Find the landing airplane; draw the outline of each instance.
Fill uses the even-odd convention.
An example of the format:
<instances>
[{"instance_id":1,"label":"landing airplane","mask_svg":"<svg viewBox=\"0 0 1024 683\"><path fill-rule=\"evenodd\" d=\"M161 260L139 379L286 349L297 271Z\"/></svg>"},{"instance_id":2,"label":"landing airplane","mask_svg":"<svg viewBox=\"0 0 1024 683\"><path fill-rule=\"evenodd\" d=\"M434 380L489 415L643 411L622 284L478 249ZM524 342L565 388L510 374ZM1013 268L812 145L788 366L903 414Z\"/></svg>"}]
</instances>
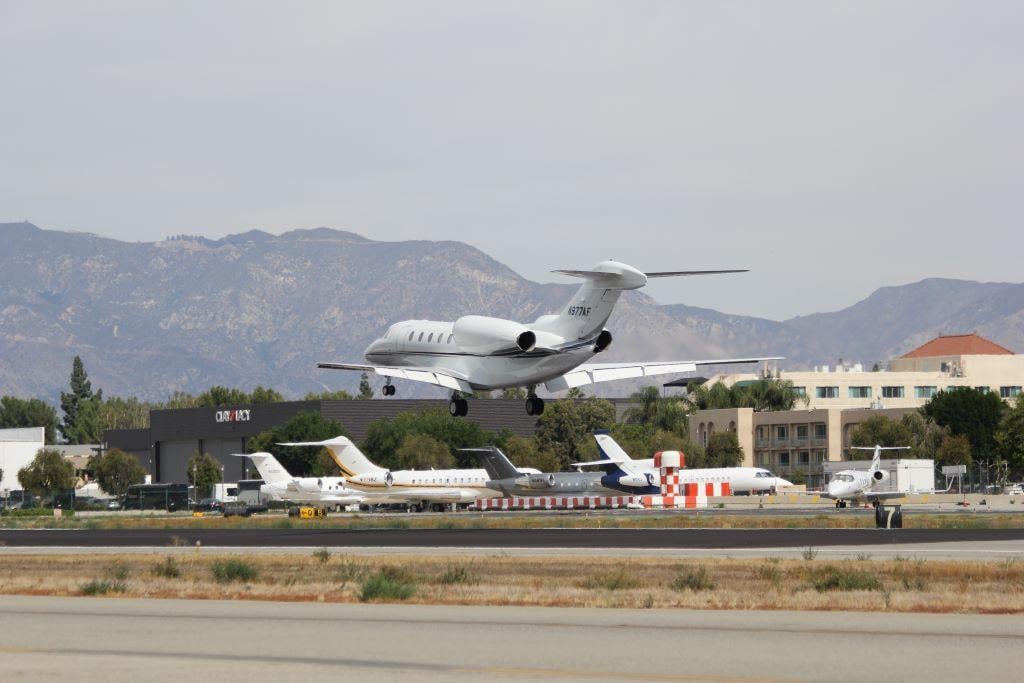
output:
<instances>
[{"instance_id":1,"label":"landing airplane","mask_svg":"<svg viewBox=\"0 0 1024 683\"><path fill-rule=\"evenodd\" d=\"M479 498L496 497L497 493L486 486L488 476L485 469L389 470L372 463L348 437L340 436L329 440L314 442L293 442L277 444L284 446L319 446L327 448L336 463L344 475L349 487L368 496L373 503L407 503L419 512L428 509L438 511L443 510L446 504L465 504L474 502ZM539 474L537 469L525 468L519 471L526 475Z\"/></svg>"},{"instance_id":2,"label":"landing airplane","mask_svg":"<svg viewBox=\"0 0 1024 683\"><path fill-rule=\"evenodd\" d=\"M589 462L572 463L573 467L601 466L608 476L603 480L604 485L617 490L639 493L658 493L661 474L654 468L653 459L633 460L609 434L602 432L594 433L602 459ZM728 483L732 492L757 494L773 491L793 484L765 469L752 467L679 469L680 483Z\"/></svg>"},{"instance_id":3,"label":"landing airplane","mask_svg":"<svg viewBox=\"0 0 1024 683\"><path fill-rule=\"evenodd\" d=\"M874 486L888 481L889 477L888 472L880 469L880 456L882 450L910 450L909 446L885 447L878 445L872 447L851 447L851 450L862 450L875 451L868 471L851 469L839 471L830 478L826 492L820 492L820 496L836 500L836 508L845 508L850 500L855 503L861 500L872 502L877 507L882 499L906 497L906 492L894 491L873 491Z\"/></svg>"},{"instance_id":4,"label":"landing airplane","mask_svg":"<svg viewBox=\"0 0 1024 683\"><path fill-rule=\"evenodd\" d=\"M264 482L263 490L275 499L290 502L322 505L339 509L347 505L361 503L366 498L366 494L347 488L344 477L293 477L270 452L258 452L249 454L235 454L239 457L248 457L254 464Z\"/></svg>"},{"instance_id":5,"label":"landing airplane","mask_svg":"<svg viewBox=\"0 0 1024 683\"><path fill-rule=\"evenodd\" d=\"M383 395L392 396L397 391L391 381L395 378L429 383L452 391L448 410L454 416L465 416L469 406L463 395L474 391L523 387L527 388L526 414L542 415L545 402L535 394L541 384L552 393L597 382L665 374L694 372L701 365L755 363L779 358L749 358L648 362L588 363L584 362L607 349L613 340L612 333L604 327L622 291L641 288L652 278L745 272L740 270L645 272L615 261L603 261L590 270L557 270L553 272L585 280L583 285L559 314L543 315L531 324L477 315L466 315L453 322L410 320L393 324L383 337L372 342L364 353L366 364L321 362L318 368L371 372L384 377Z\"/></svg>"}]
</instances>

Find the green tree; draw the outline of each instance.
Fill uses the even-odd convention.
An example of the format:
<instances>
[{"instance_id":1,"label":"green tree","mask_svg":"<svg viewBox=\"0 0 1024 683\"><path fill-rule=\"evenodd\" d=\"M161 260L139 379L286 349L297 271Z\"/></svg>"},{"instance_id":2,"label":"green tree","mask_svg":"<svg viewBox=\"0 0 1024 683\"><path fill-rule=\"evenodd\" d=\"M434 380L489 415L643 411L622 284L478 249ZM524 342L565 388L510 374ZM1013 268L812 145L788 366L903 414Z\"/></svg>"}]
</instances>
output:
<instances>
[{"instance_id":1,"label":"green tree","mask_svg":"<svg viewBox=\"0 0 1024 683\"><path fill-rule=\"evenodd\" d=\"M912 442L912 436L909 428L901 422L882 415L873 415L855 426L851 432L851 445L858 447L871 447L878 445L889 447L900 446L909 446ZM870 459L874 456L871 451L855 450L849 453L850 459Z\"/></svg>"},{"instance_id":2,"label":"green tree","mask_svg":"<svg viewBox=\"0 0 1024 683\"><path fill-rule=\"evenodd\" d=\"M305 395L304 400L308 401L319 400L352 400L355 398L351 393L344 390L339 390L335 391L310 392Z\"/></svg>"},{"instance_id":3,"label":"green tree","mask_svg":"<svg viewBox=\"0 0 1024 683\"><path fill-rule=\"evenodd\" d=\"M360 377L359 390L357 397L360 400L367 400L372 399L374 394L369 381L367 373L363 372Z\"/></svg>"},{"instance_id":4,"label":"green tree","mask_svg":"<svg viewBox=\"0 0 1024 683\"><path fill-rule=\"evenodd\" d=\"M446 409L426 409L421 411L400 413L393 418L384 418L371 422L367 428L367 434L362 443L362 450L369 458L381 466L393 469L399 468L396 453L408 434L425 434L446 445L454 455L459 467L479 467L479 460L470 453L458 452L460 448L487 446L500 443L498 436L481 428L479 424L469 419L452 417Z\"/></svg>"},{"instance_id":5,"label":"green tree","mask_svg":"<svg viewBox=\"0 0 1024 683\"><path fill-rule=\"evenodd\" d=\"M59 450L43 448L39 451L30 464L18 471L18 479L24 489L35 495L51 496L59 492L74 488L76 480L73 464L65 459Z\"/></svg>"},{"instance_id":6,"label":"green tree","mask_svg":"<svg viewBox=\"0 0 1024 683\"><path fill-rule=\"evenodd\" d=\"M710 386L690 384L685 399L693 409L700 410L728 408L751 408L758 412L791 410L799 403L806 405L808 401L807 397L798 394L791 381L777 378L765 377L748 383L726 386L720 381Z\"/></svg>"},{"instance_id":7,"label":"green tree","mask_svg":"<svg viewBox=\"0 0 1024 683\"><path fill-rule=\"evenodd\" d=\"M735 467L741 465L744 459L744 453L739 443L736 432L729 430L714 432L708 439L706 466L711 467Z\"/></svg>"},{"instance_id":8,"label":"green tree","mask_svg":"<svg viewBox=\"0 0 1024 683\"><path fill-rule=\"evenodd\" d=\"M90 458L90 466L98 484L106 492L116 497L123 497L127 492L130 485L143 483L145 479L146 471L136 457L119 449L112 449L101 455L96 455Z\"/></svg>"},{"instance_id":9,"label":"green tree","mask_svg":"<svg viewBox=\"0 0 1024 683\"><path fill-rule=\"evenodd\" d=\"M1024 474L1024 395L1020 395L1016 399L1015 403L1006 413L996 434L997 451L1000 458L1006 462L1010 471L1018 476Z\"/></svg>"},{"instance_id":10,"label":"green tree","mask_svg":"<svg viewBox=\"0 0 1024 683\"><path fill-rule=\"evenodd\" d=\"M189 483L195 487L197 499L210 494L213 485L222 481L222 472L220 463L209 454L196 452L190 458L187 464L187 475Z\"/></svg>"},{"instance_id":11,"label":"green tree","mask_svg":"<svg viewBox=\"0 0 1024 683\"><path fill-rule=\"evenodd\" d=\"M923 406L922 410L926 416L940 426L947 427L952 434L966 436L971 443L972 453L976 459L988 461L994 456L996 448L995 436L1000 426L1006 407L1002 400L993 392L979 390L969 387L954 387L939 392Z\"/></svg>"},{"instance_id":12,"label":"green tree","mask_svg":"<svg viewBox=\"0 0 1024 683\"><path fill-rule=\"evenodd\" d=\"M615 409L613 404L606 400L591 398L583 400L558 400L549 402L543 415L539 416L536 437L539 449L552 451L558 459L560 470L566 469L571 462L580 461L580 449L596 429L607 429L615 424Z\"/></svg>"},{"instance_id":13,"label":"green tree","mask_svg":"<svg viewBox=\"0 0 1024 683\"><path fill-rule=\"evenodd\" d=\"M405 436L395 454L398 466L402 469L416 469L421 470L434 468L445 469L453 467L455 462L450 449L446 444L426 434L418 433L410 433Z\"/></svg>"},{"instance_id":14,"label":"green tree","mask_svg":"<svg viewBox=\"0 0 1024 683\"><path fill-rule=\"evenodd\" d=\"M76 419L76 444L100 444L103 440L102 411L103 402L97 395L90 400L83 402L79 407Z\"/></svg>"},{"instance_id":15,"label":"green tree","mask_svg":"<svg viewBox=\"0 0 1024 683\"><path fill-rule=\"evenodd\" d=\"M903 415L899 422L909 430L910 438L909 446L911 445L910 457L937 460L937 451L943 440L949 434L949 430L936 424L925 417L921 411L914 411Z\"/></svg>"},{"instance_id":16,"label":"green tree","mask_svg":"<svg viewBox=\"0 0 1024 683\"><path fill-rule=\"evenodd\" d=\"M90 441L89 437L94 436L98 428L98 424L79 425L79 415L82 411L85 404L92 403L90 415L98 422L98 407L96 403L102 401L102 390L93 393L83 362L79 356L75 356L70 377L70 392L61 392L61 409L64 415L61 431L67 441L72 444L93 443L98 441ZM84 426L87 433L81 433Z\"/></svg>"},{"instance_id":17,"label":"green tree","mask_svg":"<svg viewBox=\"0 0 1024 683\"><path fill-rule=\"evenodd\" d=\"M513 435L507 438L503 446L503 451L512 463L520 468L535 468L542 472L554 472L559 471L560 467L558 459L554 452L550 450L542 450L538 448L536 440L531 437L521 437Z\"/></svg>"},{"instance_id":18,"label":"green tree","mask_svg":"<svg viewBox=\"0 0 1024 683\"><path fill-rule=\"evenodd\" d=\"M3 396L0 400L0 428L43 427L45 443L50 444L55 443L59 420L55 409L40 399L22 399L12 396Z\"/></svg>"},{"instance_id":19,"label":"green tree","mask_svg":"<svg viewBox=\"0 0 1024 683\"><path fill-rule=\"evenodd\" d=\"M970 442L965 435L946 435L943 439L936 453L935 461L938 466L961 465L965 465L969 468L973 462Z\"/></svg>"},{"instance_id":20,"label":"green tree","mask_svg":"<svg viewBox=\"0 0 1024 683\"><path fill-rule=\"evenodd\" d=\"M657 429L676 433L682 436L687 436L689 432L688 420L684 402L674 397L662 397L657 386L648 386L632 394L630 400L638 405L628 409L624 415L624 422L632 424L645 424L650 425Z\"/></svg>"},{"instance_id":21,"label":"green tree","mask_svg":"<svg viewBox=\"0 0 1024 683\"><path fill-rule=\"evenodd\" d=\"M340 423L323 417L319 412L307 411L296 415L282 425L263 432L248 440L247 445L248 452L271 452L289 473L295 476L334 476L340 472L327 450L320 447L283 447L276 444L286 442L298 442L321 441L340 436L349 436Z\"/></svg>"},{"instance_id":22,"label":"green tree","mask_svg":"<svg viewBox=\"0 0 1024 683\"><path fill-rule=\"evenodd\" d=\"M501 393L500 398L508 400L525 400L527 397L527 393L525 389L518 387L513 388L506 388Z\"/></svg>"},{"instance_id":23,"label":"green tree","mask_svg":"<svg viewBox=\"0 0 1024 683\"><path fill-rule=\"evenodd\" d=\"M125 398L117 397L107 397L99 407L99 424L101 431L111 429L144 429L149 427L149 413L155 406L150 403L142 401L134 397Z\"/></svg>"}]
</instances>

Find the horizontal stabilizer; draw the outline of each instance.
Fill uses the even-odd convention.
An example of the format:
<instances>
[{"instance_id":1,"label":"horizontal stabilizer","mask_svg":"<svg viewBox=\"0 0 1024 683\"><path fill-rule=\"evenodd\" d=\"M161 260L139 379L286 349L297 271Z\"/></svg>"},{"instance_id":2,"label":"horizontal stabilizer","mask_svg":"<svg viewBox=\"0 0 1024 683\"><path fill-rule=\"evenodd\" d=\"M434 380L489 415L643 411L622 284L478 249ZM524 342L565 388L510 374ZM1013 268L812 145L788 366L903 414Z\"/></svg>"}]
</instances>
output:
<instances>
[{"instance_id":1,"label":"horizontal stabilizer","mask_svg":"<svg viewBox=\"0 0 1024 683\"><path fill-rule=\"evenodd\" d=\"M649 278L658 278L684 276L704 275L736 273L749 272L749 269L727 269L725 270L710 270L688 271L672 271L650 272L644 274Z\"/></svg>"},{"instance_id":2,"label":"horizontal stabilizer","mask_svg":"<svg viewBox=\"0 0 1024 683\"><path fill-rule=\"evenodd\" d=\"M849 450L863 450L867 451L884 450L909 450L913 447L907 446L897 446L889 447L875 446L865 447L851 446Z\"/></svg>"}]
</instances>

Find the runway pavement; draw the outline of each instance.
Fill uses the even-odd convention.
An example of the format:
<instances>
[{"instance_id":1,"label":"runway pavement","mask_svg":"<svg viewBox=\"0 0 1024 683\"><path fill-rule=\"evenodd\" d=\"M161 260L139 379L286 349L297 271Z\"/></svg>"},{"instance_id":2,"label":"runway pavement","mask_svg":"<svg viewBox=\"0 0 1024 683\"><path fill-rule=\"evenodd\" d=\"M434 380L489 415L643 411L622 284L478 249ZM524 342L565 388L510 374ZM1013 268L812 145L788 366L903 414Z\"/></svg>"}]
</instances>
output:
<instances>
[{"instance_id":1,"label":"runway pavement","mask_svg":"<svg viewBox=\"0 0 1024 683\"><path fill-rule=\"evenodd\" d=\"M0 652L5 678L20 680L178 681L183 680L392 680L403 678L432 681L522 680L757 681L863 681L1012 680L1024 665L1024 617L983 615L637 610L391 605L344 605L0 596Z\"/></svg>"},{"instance_id":2,"label":"runway pavement","mask_svg":"<svg viewBox=\"0 0 1024 683\"><path fill-rule=\"evenodd\" d=\"M193 529L150 529L89 530L85 529L0 530L0 547L125 547L210 546L230 548L298 547L409 548L566 549L700 549L711 550L856 546L892 546L911 544L1024 541L1024 529L911 529L889 530L861 529L460 529L380 529L358 530L322 529Z\"/></svg>"}]
</instances>

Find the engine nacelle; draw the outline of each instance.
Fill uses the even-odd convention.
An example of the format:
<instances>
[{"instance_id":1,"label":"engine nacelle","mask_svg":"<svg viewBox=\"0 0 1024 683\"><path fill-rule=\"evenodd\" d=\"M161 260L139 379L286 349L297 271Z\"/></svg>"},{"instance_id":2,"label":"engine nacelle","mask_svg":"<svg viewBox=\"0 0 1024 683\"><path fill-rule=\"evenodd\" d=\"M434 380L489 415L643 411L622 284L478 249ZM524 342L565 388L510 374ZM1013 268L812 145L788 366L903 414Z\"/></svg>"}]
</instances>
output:
<instances>
[{"instance_id":1,"label":"engine nacelle","mask_svg":"<svg viewBox=\"0 0 1024 683\"><path fill-rule=\"evenodd\" d=\"M597 337L594 344L594 352L599 353L607 349L612 342L613 338L611 333L605 328Z\"/></svg>"},{"instance_id":2,"label":"engine nacelle","mask_svg":"<svg viewBox=\"0 0 1024 683\"><path fill-rule=\"evenodd\" d=\"M555 481L555 477L553 473L545 474L528 475L516 479L515 482L517 486L533 489L541 489L554 487Z\"/></svg>"},{"instance_id":3,"label":"engine nacelle","mask_svg":"<svg viewBox=\"0 0 1024 683\"><path fill-rule=\"evenodd\" d=\"M872 474L872 476L874 483L882 483L888 480L889 476L888 472L881 470L875 470Z\"/></svg>"},{"instance_id":4,"label":"engine nacelle","mask_svg":"<svg viewBox=\"0 0 1024 683\"><path fill-rule=\"evenodd\" d=\"M306 477L306 478L295 479L295 485L298 490L307 493L319 493L322 487L322 480L315 478Z\"/></svg>"},{"instance_id":5,"label":"engine nacelle","mask_svg":"<svg viewBox=\"0 0 1024 683\"><path fill-rule=\"evenodd\" d=\"M537 342L536 334L519 323L507 320L483 316L470 315L459 318L453 325L454 340L461 350L474 353L492 353L516 348L524 352L533 350Z\"/></svg>"},{"instance_id":6,"label":"engine nacelle","mask_svg":"<svg viewBox=\"0 0 1024 683\"><path fill-rule=\"evenodd\" d=\"M624 475L618 479L618 484L622 486L637 488L645 488L654 485L654 478L649 474L632 473L632 474Z\"/></svg>"}]
</instances>

